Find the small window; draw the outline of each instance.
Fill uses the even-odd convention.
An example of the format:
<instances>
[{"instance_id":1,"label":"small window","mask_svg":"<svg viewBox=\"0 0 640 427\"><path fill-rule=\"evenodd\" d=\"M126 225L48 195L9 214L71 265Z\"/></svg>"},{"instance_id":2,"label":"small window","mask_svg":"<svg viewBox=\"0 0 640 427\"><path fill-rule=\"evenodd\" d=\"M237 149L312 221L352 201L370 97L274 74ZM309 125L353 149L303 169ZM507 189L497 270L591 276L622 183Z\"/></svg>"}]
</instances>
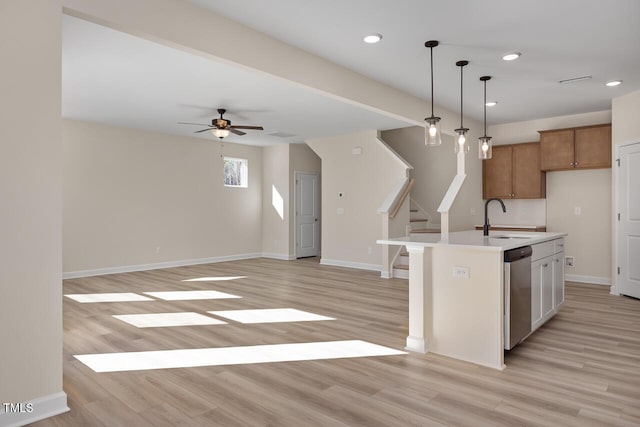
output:
<instances>
[{"instance_id":1,"label":"small window","mask_svg":"<svg viewBox=\"0 0 640 427\"><path fill-rule=\"evenodd\" d=\"M224 185L230 187L237 187L248 188L248 160L246 159L228 157L224 157Z\"/></svg>"}]
</instances>

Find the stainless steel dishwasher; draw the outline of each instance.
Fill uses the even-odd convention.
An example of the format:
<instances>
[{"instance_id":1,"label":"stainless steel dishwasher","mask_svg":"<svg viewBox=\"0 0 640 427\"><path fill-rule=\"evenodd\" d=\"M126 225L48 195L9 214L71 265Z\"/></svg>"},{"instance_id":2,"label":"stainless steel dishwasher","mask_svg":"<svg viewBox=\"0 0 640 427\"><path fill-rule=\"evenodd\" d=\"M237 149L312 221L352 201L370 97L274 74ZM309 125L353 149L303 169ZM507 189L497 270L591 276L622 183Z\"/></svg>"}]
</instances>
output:
<instances>
[{"instance_id":1,"label":"stainless steel dishwasher","mask_svg":"<svg viewBox=\"0 0 640 427\"><path fill-rule=\"evenodd\" d=\"M531 332L531 260L532 250L531 246L526 246L504 252L504 349L511 350Z\"/></svg>"}]
</instances>

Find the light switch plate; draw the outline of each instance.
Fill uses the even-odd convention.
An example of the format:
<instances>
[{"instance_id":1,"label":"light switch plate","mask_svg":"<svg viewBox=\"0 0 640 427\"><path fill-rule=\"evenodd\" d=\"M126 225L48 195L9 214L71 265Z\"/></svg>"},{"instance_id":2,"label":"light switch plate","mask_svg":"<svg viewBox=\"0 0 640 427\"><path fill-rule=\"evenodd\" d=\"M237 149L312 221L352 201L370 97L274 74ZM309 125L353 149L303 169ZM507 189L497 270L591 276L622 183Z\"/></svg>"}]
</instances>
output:
<instances>
[{"instance_id":1,"label":"light switch plate","mask_svg":"<svg viewBox=\"0 0 640 427\"><path fill-rule=\"evenodd\" d=\"M463 266L454 266L453 269L453 277L469 279L470 277L470 271L469 267Z\"/></svg>"}]
</instances>

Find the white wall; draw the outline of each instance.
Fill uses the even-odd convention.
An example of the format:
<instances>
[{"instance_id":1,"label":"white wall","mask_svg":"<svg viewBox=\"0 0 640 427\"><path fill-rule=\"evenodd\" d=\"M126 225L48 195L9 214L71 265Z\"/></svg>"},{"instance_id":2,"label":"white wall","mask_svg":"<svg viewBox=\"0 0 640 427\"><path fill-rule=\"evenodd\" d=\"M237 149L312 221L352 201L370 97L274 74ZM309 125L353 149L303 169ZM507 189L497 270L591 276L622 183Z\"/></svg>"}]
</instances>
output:
<instances>
[{"instance_id":1,"label":"white wall","mask_svg":"<svg viewBox=\"0 0 640 427\"><path fill-rule=\"evenodd\" d=\"M263 195L262 252L271 257L289 259L290 247L289 234L291 213L289 208L291 202L290 198L289 169L290 158L289 153L289 145L284 144L263 148Z\"/></svg>"},{"instance_id":2,"label":"white wall","mask_svg":"<svg viewBox=\"0 0 640 427\"><path fill-rule=\"evenodd\" d=\"M613 99L612 106L612 133L613 147L612 158L615 159L619 156L617 150L619 145L632 142L640 142L640 90L629 94ZM617 244L616 227L616 222L612 223L612 277L617 278L616 246ZM617 172L616 168L613 169L612 187L613 201L611 214L615 216L617 203L616 196L615 180ZM612 289L612 293L617 293L618 289L615 285Z\"/></svg>"},{"instance_id":3,"label":"white wall","mask_svg":"<svg viewBox=\"0 0 640 427\"><path fill-rule=\"evenodd\" d=\"M295 185L294 172L317 172L320 176L321 168L321 160L306 144L284 144L263 148L263 221L262 250L264 256L280 259L295 259L294 229L295 225L295 208L294 203ZM281 199L283 204L278 207ZM277 211L281 208L282 212Z\"/></svg>"},{"instance_id":4,"label":"white wall","mask_svg":"<svg viewBox=\"0 0 640 427\"><path fill-rule=\"evenodd\" d=\"M388 152L377 139L377 131L370 130L357 133L307 141L310 148L318 154L322 161L322 262L327 264L346 265L367 269L380 270L382 257L381 247L375 241L381 237L381 218L377 210L390 192L406 174L406 167ZM352 155L352 147L362 147L362 155Z\"/></svg>"},{"instance_id":5,"label":"white wall","mask_svg":"<svg viewBox=\"0 0 640 427\"><path fill-rule=\"evenodd\" d=\"M456 174L456 156L454 152L453 137L444 134L442 145L435 147L427 147L424 143L424 128L418 127L409 127L381 132L382 137L388 144L414 167L410 176L416 180L411 192L411 199L421 207L426 210L433 224L440 224L440 216L437 210L453 178ZM466 169L467 177L460 192L449 213L450 231L458 231L472 229L475 224L482 223L482 166L477 154L477 141L472 134L470 151L466 156ZM480 128L478 123L466 123L472 130ZM476 214L472 216L472 209Z\"/></svg>"},{"instance_id":6,"label":"white wall","mask_svg":"<svg viewBox=\"0 0 640 427\"><path fill-rule=\"evenodd\" d=\"M225 143L223 155L248 159L249 188L224 188L220 141L208 140L159 134L78 121L63 120L63 217L64 225L63 248L63 268L65 272L92 271L120 267L204 259L225 256L259 254L261 250L260 237L262 233L262 148Z\"/></svg>"},{"instance_id":7,"label":"white wall","mask_svg":"<svg viewBox=\"0 0 640 427\"><path fill-rule=\"evenodd\" d=\"M546 172L546 199L513 201L505 200L508 212L541 212L541 207L546 204L546 225L548 231L567 232L566 245L566 256L575 256L575 266L566 268L567 279L598 283L609 283L611 276L611 169L595 169L591 170ZM496 144L504 144L539 141L539 135L537 131L581 126L611 122L611 110L591 113L564 116L507 124L490 126L488 131ZM489 212L493 223L498 224L497 204ZM575 207L581 207L581 215L575 215ZM539 213L531 219L538 222Z\"/></svg>"},{"instance_id":8,"label":"white wall","mask_svg":"<svg viewBox=\"0 0 640 427\"><path fill-rule=\"evenodd\" d=\"M66 397L62 390L61 193L60 143L61 65L60 52L61 46L60 3L52 0L3 0L0 4L0 56L2 60L0 87L0 115L2 119L0 131L0 268L0 402L31 402L38 397L45 400L34 404L34 413L11 415L0 409L0 426L13 422L23 424L31 417L45 416L66 410Z\"/></svg>"},{"instance_id":9,"label":"white wall","mask_svg":"<svg viewBox=\"0 0 640 427\"><path fill-rule=\"evenodd\" d=\"M315 152L305 144L289 144L289 181L290 205L289 214L291 218L289 232L289 255L291 259L295 257L295 193L295 180L294 176L295 172L313 172L318 173L320 186L319 190L321 193L322 185L321 167L322 163L321 160ZM322 220L320 220L320 226L322 231Z\"/></svg>"}]
</instances>

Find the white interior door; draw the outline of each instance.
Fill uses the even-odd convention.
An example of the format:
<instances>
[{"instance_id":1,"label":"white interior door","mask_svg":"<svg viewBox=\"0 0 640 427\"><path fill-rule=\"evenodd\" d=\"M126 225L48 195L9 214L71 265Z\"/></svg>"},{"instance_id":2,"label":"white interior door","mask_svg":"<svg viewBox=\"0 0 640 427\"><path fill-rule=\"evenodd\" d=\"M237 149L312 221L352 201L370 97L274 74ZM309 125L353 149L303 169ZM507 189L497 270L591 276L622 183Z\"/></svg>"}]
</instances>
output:
<instances>
[{"instance_id":1,"label":"white interior door","mask_svg":"<svg viewBox=\"0 0 640 427\"><path fill-rule=\"evenodd\" d=\"M620 147L620 160L617 197L619 205L619 223L617 240L618 244L618 265L619 269L618 282L620 293L629 296L640 298L640 143Z\"/></svg>"},{"instance_id":2,"label":"white interior door","mask_svg":"<svg viewBox=\"0 0 640 427\"><path fill-rule=\"evenodd\" d=\"M320 201L318 174L314 173L310 173L296 172L296 194L296 213L295 217L296 227L296 258L316 256L320 255L320 211L319 207Z\"/></svg>"}]
</instances>

